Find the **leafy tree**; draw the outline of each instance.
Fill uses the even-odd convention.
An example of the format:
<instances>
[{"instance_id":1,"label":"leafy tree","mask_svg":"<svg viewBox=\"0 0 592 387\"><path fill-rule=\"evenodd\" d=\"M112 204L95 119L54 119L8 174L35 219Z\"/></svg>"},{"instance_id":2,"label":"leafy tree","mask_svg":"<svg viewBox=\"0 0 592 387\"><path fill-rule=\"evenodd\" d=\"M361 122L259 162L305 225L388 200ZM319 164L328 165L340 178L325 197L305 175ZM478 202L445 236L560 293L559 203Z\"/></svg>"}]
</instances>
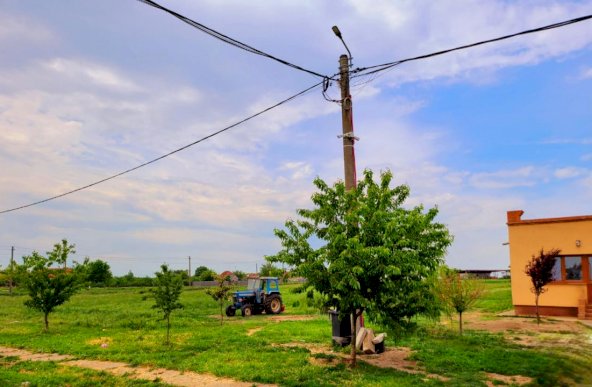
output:
<instances>
[{"instance_id":1,"label":"leafy tree","mask_svg":"<svg viewBox=\"0 0 592 387\"><path fill-rule=\"evenodd\" d=\"M206 292L209 295L219 304L220 308L220 314L221 318L220 320L221 326L223 323L224 313L223 309L224 305L228 300L230 296L231 286L229 285L230 281L230 276L218 276L216 280L218 284L218 286L207 289Z\"/></svg>"},{"instance_id":2,"label":"leafy tree","mask_svg":"<svg viewBox=\"0 0 592 387\"><path fill-rule=\"evenodd\" d=\"M88 262L87 266L86 277L89 282L96 286L104 285L105 286L109 284L113 277L110 267L108 263L99 259L92 261Z\"/></svg>"},{"instance_id":3,"label":"leafy tree","mask_svg":"<svg viewBox=\"0 0 592 387\"><path fill-rule=\"evenodd\" d=\"M238 280L245 280L247 278L247 274L245 272L238 270L236 272L235 270L233 274L237 277Z\"/></svg>"},{"instance_id":4,"label":"leafy tree","mask_svg":"<svg viewBox=\"0 0 592 387\"><path fill-rule=\"evenodd\" d=\"M68 255L75 252L75 245L69 245L66 240L62 240L62 244L54 244L54 250L47 253L47 258L34 251L30 256L23 257L24 264L23 265L25 271L23 277L24 285L29 295L29 299L25 301L25 305L30 308L40 311L44 314L45 332L49 328L48 316L57 307L68 301L79 289L82 281L76 271L63 267L65 265Z\"/></svg>"},{"instance_id":5,"label":"leafy tree","mask_svg":"<svg viewBox=\"0 0 592 387\"><path fill-rule=\"evenodd\" d=\"M531 259L525 267L525 272L530 278L533 286L532 286L531 290L535 295L535 299L537 324L540 324L539 301L540 295L546 291L545 286L549 283L553 281L553 268L555 264L556 257L561 253L561 250L556 249L552 249L546 252L542 249L541 249L538 256L533 255Z\"/></svg>"},{"instance_id":6,"label":"leafy tree","mask_svg":"<svg viewBox=\"0 0 592 387\"><path fill-rule=\"evenodd\" d=\"M217 274L216 272L209 268L205 266L199 266L195 271L195 279L198 281L212 281L216 280Z\"/></svg>"},{"instance_id":7,"label":"leafy tree","mask_svg":"<svg viewBox=\"0 0 592 387\"><path fill-rule=\"evenodd\" d=\"M436 288L438 296L442 302L444 307L448 314L458 313L459 319L459 334L463 334L462 314L473 306L476 301L480 298L484 291L483 283L476 279L467 278L463 279L457 271L444 266L440 270L438 281Z\"/></svg>"},{"instance_id":8,"label":"leafy tree","mask_svg":"<svg viewBox=\"0 0 592 387\"><path fill-rule=\"evenodd\" d=\"M20 271L19 265L12 259L8 266L4 270L0 270L0 282L4 282L8 287L9 291L9 295L13 295L13 290L17 283Z\"/></svg>"},{"instance_id":9,"label":"leafy tree","mask_svg":"<svg viewBox=\"0 0 592 387\"><path fill-rule=\"evenodd\" d=\"M156 277L154 282L155 288L149 289L155 301L153 308L158 309L163 313L163 320L166 320L167 324L166 344L168 345L170 341L170 316L173 311L184 307L179 301L183 286L182 280L180 276L169 270L168 266L164 264L161 267L161 271L155 273Z\"/></svg>"},{"instance_id":10,"label":"leafy tree","mask_svg":"<svg viewBox=\"0 0 592 387\"><path fill-rule=\"evenodd\" d=\"M260 269L260 275L263 276L275 277L282 278L284 272L285 271L280 268L276 267L273 263L269 262L263 264Z\"/></svg>"},{"instance_id":11,"label":"leafy tree","mask_svg":"<svg viewBox=\"0 0 592 387\"><path fill-rule=\"evenodd\" d=\"M379 183L374 182L372 172L366 169L362 180L355 189L347 191L341 181L330 187L320 178L315 179L314 183L318 190L312 197L314 209L299 209L300 220L288 220L285 224L285 230L275 230L275 234L280 238L283 249L274 256L267 257L269 262L283 262L294 268L296 274L306 278L310 286L326 297L327 303L340 311L341 318L355 311L352 321L352 331L355 337L355 322L362 311L366 310L369 318L376 322L393 327L402 325L415 315L430 313L436 300L429 277L435 273L452 238L445 226L434 221L438 211L434 208L424 212L422 205L409 209L401 207L409 195L409 188L403 185L390 189L392 174L388 171L381 173ZM355 346L352 346L352 365L355 365ZM317 245L321 242L321 247L313 247L311 240Z\"/></svg>"}]
</instances>

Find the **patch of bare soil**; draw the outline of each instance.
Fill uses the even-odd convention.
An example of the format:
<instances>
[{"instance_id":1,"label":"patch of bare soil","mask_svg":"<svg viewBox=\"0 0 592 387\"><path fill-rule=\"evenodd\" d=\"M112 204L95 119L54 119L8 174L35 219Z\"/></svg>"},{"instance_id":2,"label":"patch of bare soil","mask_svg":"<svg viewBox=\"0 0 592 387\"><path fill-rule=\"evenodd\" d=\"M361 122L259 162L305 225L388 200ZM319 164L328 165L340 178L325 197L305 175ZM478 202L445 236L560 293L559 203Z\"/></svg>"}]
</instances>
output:
<instances>
[{"instance_id":1,"label":"patch of bare soil","mask_svg":"<svg viewBox=\"0 0 592 387\"><path fill-rule=\"evenodd\" d=\"M312 320L316 318L318 316L314 315L274 315L267 318L271 321L277 322L286 321L303 321Z\"/></svg>"},{"instance_id":2,"label":"patch of bare soil","mask_svg":"<svg viewBox=\"0 0 592 387\"><path fill-rule=\"evenodd\" d=\"M264 328L262 327L254 327L256 328L252 328L247 331L247 336L251 336L260 331Z\"/></svg>"},{"instance_id":3,"label":"patch of bare soil","mask_svg":"<svg viewBox=\"0 0 592 387\"><path fill-rule=\"evenodd\" d=\"M380 368L392 368L397 370L414 374L419 374L424 375L430 378L446 381L451 379L440 375L428 373L419 366L416 361L408 360L412 353L411 348L401 347L389 348L382 354L368 355L358 355L357 359ZM349 354L338 352L334 352L329 346L309 343L285 343L277 346L286 347L299 347L308 349L312 355L318 354L331 355L338 357L343 362L348 362L349 358ZM319 358L311 356L310 360L311 364L322 366L326 366L335 365L339 360L332 358Z\"/></svg>"},{"instance_id":4,"label":"patch of bare soil","mask_svg":"<svg viewBox=\"0 0 592 387\"><path fill-rule=\"evenodd\" d=\"M245 382L241 382L226 378L217 377L212 375L195 373L190 371L184 372L159 368L155 369L144 367L133 367L125 363L108 361L86 360L73 360L72 356L47 353L33 353L28 351L5 347L0 347L0 356L5 357L12 356L20 358L21 360L42 361L53 361L58 362L62 366L72 366L106 372L116 375L132 379L155 380L157 379L165 383L177 386L184 386L188 387L197 386L213 387L217 386L244 387L257 385L266 387L275 385L263 384L257 384ZM98 344L103 341L92 342Z\"/></svg>"},{"instance_id":5,"label":"patch of bare soil","mask_svg":"<svg viewBox=\"0 0 592 387\"><path fill-rule=\"evenodd\" d=\"M35 353L28 351L19 349L4 347L0 347L0 356L5 357L9 357L13 356L25 361L55 361L57 362L65 360L69 360L73 358L72 356L56 354L54 353Z\"/></svg>"},{"instance_id":6,"label":"patch of bare soil","mask_svg":"<svg viewBox=\"0 0 592 387\"><path fill-rule=\"evenodd\" d=\"M393 368L402 371L414 374L424 374L428 377L442 381L449 381L450 379L441 375L428 373L419 366L416 361L408 360L412 353L413 353L411 349L406 347L400 347L396 348L388 348L383 354L369 355L361 355L359 359L374 366L384 368Z\"/></svg>"},{"instance_id":7,"label":"patch of bare soil","mask_svg":"<svg viewBox=\"0 0 592 387\"><path fill-rule=\"evenodd\" d=\"M505 384L512 385L517 385L519 386L532 383L533 379L529 377L518 375L509 376L493 373L485 373L489 379L486 383L488 387L492 387L496 386L496 382L501 382Z\"/></svg>"},{"instance_id":8,"label":"patch of bare soil","mask_svg":"<svg viewBox=\"0 0 592 387\"><path fill-rule=\"evenodd\" d=\"M587 329L576 321L548 320L543 320L538 326L535 319L516 317L500 317L493 319L482 319L480 314L469 314L466 318L465 329L485 330L493 332L504 332L513 331L515 332L524 331L544 333L573 333L578 334L583 332Z\"/></svg>"},{"instance_id":9,"label":"patch of bare soil","mask_svg":"<svg viewBox=\"0 0 592 387\"><path fill-rule=\"evenodd\" d=\"M253 383L241 382L235 381L231 379L217 377L212 375L200 374L191 371L183 372L159 368L153 369L146 367L133 367L124 363L90 360L72 360L60 364L67 366L73 366L107 372L119 376L123 376L131 379L158 380L173 385L190 387L199 385L207 387L222 386L230 386L234 387L245 386L253 386ZM271 386L273 385L256 384L259 386Z\"/></svg>"}]
</instances>

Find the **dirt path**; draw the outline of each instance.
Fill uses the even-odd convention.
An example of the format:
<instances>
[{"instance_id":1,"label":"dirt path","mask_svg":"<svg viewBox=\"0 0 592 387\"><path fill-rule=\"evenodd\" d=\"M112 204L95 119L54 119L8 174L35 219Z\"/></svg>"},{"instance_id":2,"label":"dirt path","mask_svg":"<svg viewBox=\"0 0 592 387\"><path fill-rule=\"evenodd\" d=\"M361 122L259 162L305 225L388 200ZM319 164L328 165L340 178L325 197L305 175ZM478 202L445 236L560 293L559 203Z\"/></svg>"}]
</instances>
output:
<instances>
[{"instance_id":1,"label":"dirt path","mask_svg":"<svg viewBox=\"0 0 592 387\"><path fill-rule=\"evenodd\" d=\"M17 357L22 360L37 361L53 361L58 363L63 366L71 366L107 372L117 376L123 376L131 379L158 380L165 383L177 386L203 386L207 387L222 386L234 387L261 386L267 387L275 385L265 384L260 384L236 381L232 379L218 377L207 374L202 374L189 371L184 372L159 368L140 367L133 367L128 364L124 363L108 361L88 360L77 360L72 356L49 353L34 353L29 351L0 346L0 357Z\"/></svg>"}]
</instances>

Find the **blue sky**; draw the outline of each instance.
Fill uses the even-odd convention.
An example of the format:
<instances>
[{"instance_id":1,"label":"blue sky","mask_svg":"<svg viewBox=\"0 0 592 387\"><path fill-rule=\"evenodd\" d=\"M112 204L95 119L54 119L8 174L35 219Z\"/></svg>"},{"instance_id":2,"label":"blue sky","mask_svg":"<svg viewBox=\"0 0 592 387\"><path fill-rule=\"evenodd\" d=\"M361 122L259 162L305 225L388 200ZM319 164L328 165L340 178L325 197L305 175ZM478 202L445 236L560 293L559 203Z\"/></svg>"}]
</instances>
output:
<instances>
[{"instance_id":1,"label":"blue sky","mask_svg":"<svg viewBox=\"0 0 592 387\"><path fill-rule=\"evenodd\" d=\"M0 208L7 209L58 194L134 166L200 138L314 84L317 78L224 44L138 1L3 1L0 14ZM439 206L439 221L447 224L456 239L446 258L448 265L461 268L505 268L508 264L506 210L523 209L527 218L591 214L592 172L592 110L592 21L399 66L366 83L353 81L355 131L361 140L355 145L358 174L365 168L393 170L396 184L410 184L410 205ZM16 259L34 249L44 252L63 237L77 245L77 260L86 256L107 260L116 274L151 275L164 261L175 268L187 268L187 256L192 256L192 266L205 265L215 269L252 271L280 247L272 231L309 202L315 175L333 183L343 175L339 105L325 101L317 89L250 122L153 165L88 190L55 201L0 216L0 266L8 262L11 246L16 246ZM355 66L367 66L436 51L592 13L592 1L343 1L287 1L265 2L162 0L162 4L259 49L324 74L334 74L343 47L330 30L337 23L353 53ZM328 92L337 98L339 92L335 84Z\"/></svg>"}]
</instances>

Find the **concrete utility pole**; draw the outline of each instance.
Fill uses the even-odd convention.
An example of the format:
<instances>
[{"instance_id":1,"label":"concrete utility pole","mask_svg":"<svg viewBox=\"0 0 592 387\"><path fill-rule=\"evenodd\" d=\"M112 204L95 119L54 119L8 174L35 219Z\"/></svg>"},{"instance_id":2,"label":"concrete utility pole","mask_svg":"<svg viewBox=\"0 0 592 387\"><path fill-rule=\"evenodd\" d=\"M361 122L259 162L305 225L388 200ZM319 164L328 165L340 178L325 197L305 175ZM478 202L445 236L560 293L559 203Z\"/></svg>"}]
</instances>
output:
<instances>
[{"instance_id":1,"label":"concrete utility pole","mask_svg":"<svg viewBox=\"0 0 592 387\"><path fill-rule=\"evenodd\" d=\"M359 139L355 137L353 131L353 120L352 101L350 93L350 73L349 69L352 61L352 55L344 40L338 27L333 25L332 29L334 33L342 42L349 55L342 54L339 59L339 65L342 115L342 133L343 145L344 163L345 185L346 191L356 188L357 183L356 178L355 157L354 142ZM357 314L361 315L361 311L357 310L350 315L352 337L351 340L351 348L352 366L356 366L356 341L358 328L361 324Z\"/></svg>"},{"instance_id":2,"label":"concrete utility pole","mask_svg":"<svg viewBox=\"0 0 592 387\"><path fill-rule=\"evenodd\" d=\"M359 139L354 136L353 129L353 120L352 101L350 93L350 74L349 69L352 63L352 55L344 40L338 27L333 25L332 29L335 35L340 39L349 55L342 54L339 59L339 65L341 97L342 117L342 131L343 147L344 161L345 183L346 191L356 187L357 183L356 178L355 155L354 146L355 141Z\"/></svg>"},{"instance_id":3,"label":"concrete utility pole","mask_svg":"<svg viewBox=\"0 0 592 387\"><path fill-rule=\"evenodd\" d=\"M354 146L356 138L353 133L353 125L352 102L350 93L349 72L349 57L346 55L341 55L339 59L339 64L341 96L342 118L342 133L343 147L344 163L345 183L346 191L356 187L355 153Z\"/></svg>"},{"instance_id":4,"label":"concrete utility pole","mask_svg":"<svg viewBox=\"0 0 592 387\"><path fill-rule=\"evenodd\" d=\"M188 277L190 278L192 277L191 266L191 258L192 257L188 256Z\"/></svg>"}]
</instances>

